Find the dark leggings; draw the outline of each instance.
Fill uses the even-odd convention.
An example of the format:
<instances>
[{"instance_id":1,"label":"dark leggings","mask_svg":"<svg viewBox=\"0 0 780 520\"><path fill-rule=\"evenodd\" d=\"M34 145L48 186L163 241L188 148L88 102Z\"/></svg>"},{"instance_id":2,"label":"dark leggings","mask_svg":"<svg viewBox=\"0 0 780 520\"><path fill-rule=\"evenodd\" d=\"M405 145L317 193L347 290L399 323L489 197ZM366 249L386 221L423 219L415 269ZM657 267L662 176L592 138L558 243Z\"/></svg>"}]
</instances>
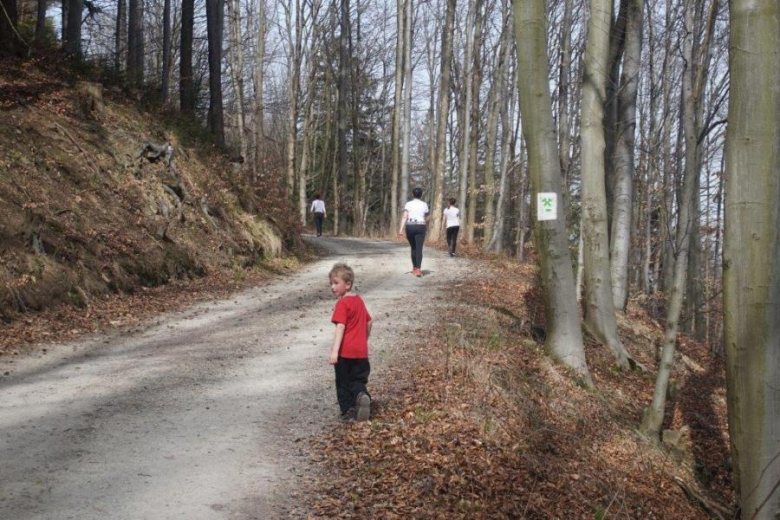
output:
<instances>
[{"instance_id":1,"label":"dark leggings","mask_svg":"<svg viewBox=\"0 0 780 520\"><path fill-rule=\"evenodd\" d=\"M321 235L322 233L322 228L324 216L324 213L320 212L316 212L315 214L314 212L314 217L317 235Z\"/></svg>"},{"instance_id":2,"label":"dark leggings","mask_svg":"<svg viewBox=\"0 0 780 520\"><path fill-rule=\"evenodd\" d=\"M459 233L459 226L452 226L447 228L446 233L448 248L449 253L454 254L456 249L458 233Z\"/></svg>"},{"instance_id":3,"label":"dark leggings","mask_svg":"<svg viewBox=\"0 0 780 520\"><path fill-rule=\"evenodd\" d=\"M368 393L366 386L370 372L370 365L368 359L360 359L344 358L339 355L335 370L337 397L342 414L355 406L356 397L361 393Z\"/></svg>"},{"instance_id":4,"label":"dark leggings","mask_svg":"<svg viewBox=\"0 0 780 520\"><path fill-rule=\"evenodd\" d=\"M420 269L423 256L423 246L427 227L423 224L414 224L410 225L406 224L406 236L411 248L411 256L413 267L414 268Z\"/></svg>"}]
</instances>

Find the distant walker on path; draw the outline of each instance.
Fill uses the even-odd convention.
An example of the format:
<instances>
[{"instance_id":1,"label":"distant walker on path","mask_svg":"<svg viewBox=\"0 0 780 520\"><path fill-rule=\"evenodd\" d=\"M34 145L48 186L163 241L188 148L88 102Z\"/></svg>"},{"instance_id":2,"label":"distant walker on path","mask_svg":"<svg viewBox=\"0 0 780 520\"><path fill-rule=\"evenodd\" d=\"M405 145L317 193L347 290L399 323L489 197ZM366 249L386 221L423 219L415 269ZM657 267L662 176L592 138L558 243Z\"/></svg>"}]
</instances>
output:
<instances>
[{"instance_id":1,"label":"distant walker on path","mask_svg":"<svg viewBox=\"0 0 780 520\"><path fill-rule=\"evenodd\" d=\"M456 202L456 198L449 198L449 207L445 209L443 213L444 218L442 222L443 226L446 226L446 234L449 256L454 258L460 225L460 210L455 206Z\"/></svg>"},{"instance_id":2,"label":"distant walker on path","mask_svg":"<svg viewBox=\"0 0 780 520\"><path fill-rule=\"evenodd\" d=\"M320 194L318 193L314 195L314 199L311 204L310 211L314 215L314 219L317 235L318 237L322 235L322 228L323 222L326 216L326 211L324 202L320 198Z\"/></svg>"},{"instance_id":3,"label":"distant walker on path","mask_svg":"<svg viewBox=\"0 0 780 520\"><path fill-rule=\"evenodd\" d=\"M428 204L420 200L422 196L422 189L418 187L413 189L413 200L407 202L404 208L401 224L398 234L403 237L405 227L406 236L411 248L411 256L413 267L413 274L418 277L422 276L421 266L423 255L423 246L426 234L428 221L430 217Z\"/></svg>"}]
</instances>

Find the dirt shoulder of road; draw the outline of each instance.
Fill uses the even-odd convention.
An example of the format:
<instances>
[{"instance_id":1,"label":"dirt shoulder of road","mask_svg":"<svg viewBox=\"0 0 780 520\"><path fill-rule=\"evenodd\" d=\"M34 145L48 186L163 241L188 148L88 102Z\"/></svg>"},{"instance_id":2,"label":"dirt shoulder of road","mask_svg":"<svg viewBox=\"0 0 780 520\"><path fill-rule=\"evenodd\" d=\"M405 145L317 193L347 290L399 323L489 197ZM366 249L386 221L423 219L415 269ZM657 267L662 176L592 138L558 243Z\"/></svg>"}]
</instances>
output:
<instances>
[{"instance_id":1,"label":"dirt shoulder of road","mask_svg":"<svg viewBox=\"0 0 780 520\"><path fill-rule=\"evenodd\" d=\"M452 288L452 296L436 303L437 324L409 338L382 379L373 380L378 407L370 422L334 426L326 435L311 440L308 450L318 469L307 481L307 500L299 512L312 518L571 518L710 518L710 511L731 511L734 505L728 450L723 366L704 346L682 337L674 375L676 393L669 401L666 428L681 434L678 442L660 449L650 445L635 432L643 408L650 400L656 374L619 371L603 348L589 340L586 349L597 392L586 389L564 369L551 363L543 352L544 310L535 267L495 259ZM663 330L633 301L619 331L629 350L648 367L655 367L654 352Z\"/></svg>"}]
</instances>

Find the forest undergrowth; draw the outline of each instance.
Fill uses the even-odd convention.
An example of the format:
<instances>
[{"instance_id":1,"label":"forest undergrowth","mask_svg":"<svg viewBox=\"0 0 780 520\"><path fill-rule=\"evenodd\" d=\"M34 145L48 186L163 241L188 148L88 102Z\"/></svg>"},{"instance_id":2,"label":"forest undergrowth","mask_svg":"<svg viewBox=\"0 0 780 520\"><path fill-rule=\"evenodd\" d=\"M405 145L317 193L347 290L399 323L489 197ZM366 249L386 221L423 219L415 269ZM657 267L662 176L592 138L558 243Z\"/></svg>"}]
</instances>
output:
<instances>
[{"instance_id":1,"label":"forest undergrowth","mask_svg":"<svg viewBox=\"0 0 780 520\"><path fill-rule=\"evenodd\" d=\"M588 389L564 368L552 364L543 352L544 310L535 266L495 259L489 273L452 288L458 300L436 314L445 318L435 330L423 332L382 379L372 381L377 406L371 422L346 424L313 441L312 450L324 479L310 482L308 511L313 518L689 518L726 517L733 508L723 366L704 345L682 337L666 421L666 442L658 448L636 432L643 408L651 399L655 375L655 355L664 330L633 301L620 321L620 334L630 352L650 371L629 373L615 366L610 354L591 340L585 345L596 389Z\"/></svg>"}]
</instances>

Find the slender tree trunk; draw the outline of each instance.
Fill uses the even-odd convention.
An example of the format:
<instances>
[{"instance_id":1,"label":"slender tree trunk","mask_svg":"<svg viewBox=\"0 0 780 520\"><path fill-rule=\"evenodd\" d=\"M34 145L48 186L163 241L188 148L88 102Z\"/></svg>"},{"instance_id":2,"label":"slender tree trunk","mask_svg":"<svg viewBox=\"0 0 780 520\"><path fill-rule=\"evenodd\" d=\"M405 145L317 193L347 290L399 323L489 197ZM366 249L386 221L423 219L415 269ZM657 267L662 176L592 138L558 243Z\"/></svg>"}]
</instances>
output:
<instances>
[{"instance_id":1,"label":"slender tree trunk","mask_svg":"<svg viewBox=\"0 0 780 520\"><path fill-rule=\"evenodd\" d=\"M314 117L313 106L315 95L315 85L317 69L315 56L318 43L318 35L319 23L316 18L319 10L320 0L315 0L312 4L311 14L312 18L312 27L308 52L308 62L307 85L308 91L304 111L303 142L302 146L299 176L299 190L298 197L299 213L302 226L306 226L307 206L307 179L310 166L311 145L313 130L313 121Z\"/></svg>"},{"instance_id":2,"label":"slender tree trunk","mask_svg":"<svg viewBox=\"0 0 780 520\"><path fill-rule=\"evenodd\" d=\"M445 17L445 23L442 34L442 54L439 99L439 109L437 127L436 158L433 181L431 230L431 234L434 239L438 238L440 232L443 207L443 191L446 145L447 118L449 114L450 77L451 71L453 31L454 27L454 16L456 5L456 0L447 0L447 5Z\"/></svg>"},{"instance_id":3,"label":"slender tree trunk","mask_svg":"<svg viewBox=\"0 0 780 520\"><path fill-rule=\"evenodd\" d=\"M780 149L780 52L780 4L774 0L731 0L730 5L730 60L731 82L726 143L726 189L724 255L724 298L726 361L730 439L736 487L743 519L768 520L780 517L780 365L780 261Z\"/></svg>"},{"instance_id":4,"label":"slender tree trunk","mask_svg":"<svg viewBox=\"0 0 780 520\"><path fill-rule=\"evenodd\" d=\"M239 154L246 162L248 153L248 148L245 127L244 111L245 107L244 96L243 69L244 71L243 60L242 37L240 19L240 4L239 0L227 0L228 14L228 19L230 26L231 41L231 46L229 63L232 83L235 92L237 135L239 142Z\"/></svg>"},{"instance_id":5,"label":"slender tree trunk","mask_svg":"<svg viewBox=\"0 0 780 520\"><path fill-rule=\"evenodd\" d=\"M169 100L169 91L171 56L171 0L164 0L163 19L163 36L162 79L161 83L162 99L163 106L167 104Z\"/></svg>"},{"instance_id":6,"label":"slender tree trunk","mask_svg":"<svg viewBox=\"0 0 780 520\"><path fill-rule=\"evenodd\" d=\"M582 153L582 191L585 292L585 323L592 335L607 346L620 366L629 367L630 359L617 334L617 327L610 280L610 274L605 184L605 162L604 111L605 87L607 78L610 22L612 0L592 0L585 57L585 74L582 90L582 120L581 127Z\"/></svg>"},{"instance_id":7,"label":"slender tree trunk","mask_svg":"<svg viewBox=\"0 0 780 520\"><path fill-rule=\"evenodd\" d=\"M222 46L224 15L224 0L206 0L208 47L209 80L210 102L208 116L208 125L215 139L216 144L221 148L225 147L223 115L223 102L221 78Z\"/></svg>"},{"instance_id":8,"label":"slender tree trunk","mask_svg":"<svg viewBox=\"0 0 780 520\"><path fill-rule=\"evenodd\" d=\"M564 187L562 204L568 211L569 205L568 181L571 164L571 147L569 115L569 85L570 81L572 52L571 37L573 26L573 11L572 0L564 0L563 24L561 30L561 52L558 87L558 102L559 106L558 117L558 131L560 164L564 183Z\"/></svg>"},{"instance_id":9,"label":"slender tree trunk","mask_svg":"<svg viewBox=\"0 0 780 520\"><path fill-rule=\"evenodd\" d=\"M69 0L60 0L61 8L61 36L63 47L67 40L67 30L68 12ZM9 11L9 15L12 21L12 24L15 28L16 22L16 0L5 0L9 4L7 8L13 9L13 12ZM2 38L2 34L6 34L10 37L12 32L3 30L0 34L0 38ZM0 24L7 23L7 21L4 17L0 19Z\"/></svg>"},{"instance_id":10,"label":"slender tree trunk","mask_svg":"<svg viewBox=\"0 0 780 520\"><path fill-rule=\"evenodd\" d=\"M471 131L471 112L473 87L472 83L473 71L473 61L472 56L473 50L475 7L475 0L468 0L468 6L466 26L466 45L463 66L464 77L463 84L465 91L463 111L463 122L461 134L461 148L458 207L463 211L466 207L468 190L469 154L469 143ZM463 228L466 219L461 218L461 228Z\"/></svg>"},{"instance_id":11,"label":"slender tree trunk","mask_svg":"<svg viewBox=\"0 0 780 520\"><path fill-rule=\"evenodd\" d=\"M124 68L126 62L127 46L127 4L126 0L118 0L117 5L117 15L115 35L115 55L114 68L117 73L121 72ZM39 0L45 4L45 0Z\"/></svg>"},{"instance_id":12,"label":"slender tree trunk","mask_svg":"<svg viewBox=\"0 0 780 520\"><path fill-rule=\"evenodd\" d=\"M641 429L650 439L659 440L664 414L668 385L674 361L675 346L685 290L690 242L690 229L693 224L691 208L695 191L695 179L698 163L694 117L694 103L693 83L694 79L692 42L694 29L693 16L694 0L685 0L683 51L684 68L682 81L683 99L683 108L682 117L686 144L685 165L683 176L683 186L676 237L677 256L674 265L674 276L668 306L663 348L652 402L644 411Z\"/></svg>"},{"instance_id":13,"label":"slender tree trunk","mask_svg":"<svg viewBox=\"0 0 780 520\"><path fill-rule=\"evenodd\" d=\"M480 90L482 79L482 54L485 0L476 0L475 11L475 31L473 56L472 89L473 104L465 109L471 110L470 134L469 138L470 144L468 174L469 191L466 224L466 239L469 244L473 244L475 236L476 212L479 192L476 175L477 165L477 151L480 132Z\"/></svg>"},{"instance_id":14,"label":"slender tree trunk","mask_svg":"<svg viewBox=\"0 0 780 520\"><path fill-rule=\"evenodd\" d=\"M349 17L350 13L349 0L340 0L340 27L339 50L338 85L337 128L338 168L338 184L334 183L334 192L337 192L337 186L344 187L348 174L348 151L346 146L347 126L347 100L349 89L349 69L350 65L349 48Z\"/></svg>"},{"instance_id":15,"label":"slender tree trunk","mask_svg":"<svg viewBox=\"0 0 780 520\"><path fill-rule=\"evenodd\" d=\"M180 58L180 109L183 113L193 115L195 108L195 96L193 76L193 66L192 62L193 54L193 35L194 13L194 0L182 0L182 4Z\"/></svg>"},{"instance_id":16,"label":"slender tree trunk","mask_svg":"<svg viewBox=\"0 0 780 520\"><path fill-rule=\"evenodd\" d=\"M302 49L302 15L301 0L295 0L294 27L291 18L292 14L288 2L287 14L288 42L290 49L288 76L289 80L288 118L286 149L286 187L288 199L293 200L295 180L295 166L297 135L298 103L300 84L300 73Z\"/></svg>"},{"instance_id":17,"label":"slender tree trunk","mask_svg":"<svg viewBox=\"0 0 780 520\"><path fill-rule=\"evenodd\" d=\"M403 108L402 149L401 164L400 195L397 207L393 208L396 216L400 214L400 208L407 202L410 179L409 170L409 163L411 140L411 115L412 93L413 86L412 79L411 53L412 41L412 25L413 21L412 12L412 0L405 0L404 29L404 94L405 98Z\"/></svg>"},{"instance_id":18,"label":"slender tree trunk","mask_svg":"<svg viewBox=\"0 0 780 520\"><path fill-rule=\"evenodd\" d=\"M69 54L79 57L81 56L81 33L83 5L83 0L68 0L69 3L68 10L67 39L66 40L65 51Z\"/></svg>"},{"instance_id":19,"label":"slender tree trunk","mask_svg":"<svg viewBox=\"0 0 780 520\"><path fill-rule=\"evenodd\" d=\"M523 133L528 146L530 177L535 192L555 192L560 196L562 189L555 130L553 122L548 77L547 36L543 0L529 0L514 3L514 10L517 48L522 50L518 55L518 75L520 98L520 108L523 119ZM569 258L567 232L561 207L555 220L537 221L535 227L535 242L541 265L541 276L545 293L545 308L547 319L547 333L545 347L554 359L578 372L588 384L592 384L586 362L578 311L574 294L574 281Z\"/></svg>"},{"instance_id":20,"label":"slender tree trunk","mask_svg":"<svg viewBox=\"0 0 780 520\"><path fill-rule=\"evenodd\" d=\"M483 249L487 252L492 242L492 234L494 230L496 190L495 181L495 160L497 141L500 105L506 100L501 99L504 93L505 71L507 65L509 52L508 38L511 19L507 7L506 0L503 1L502 16L503 23L499 45L498 61L495 73L495 77L488 96L488 114L486 130L485 165L484 171L485 179L485 210L483 244Z\"/></svg>"},{"instance_id":21,"label":"slender tree trunk","mask_svg":"<svg viewBox=\"0 0 780 520\"><path fill-rule=\"evenodd\" d=\"M254 123L255 161L253 172L253 182L256 183L258 178L265 169L264 117L264 107L263 94L265 49L266 33L266 9L265 0L258 0L256 44L255 48L253 70L254 94L253 119Z\"/></svg>"},{"instance_id":22,"label":"slender tree trunk","mask_svg":"<svg viewBox=\"0 0 780 520\"><path fill-rule=\"evenodd\" d=\"M143 0L128 0L128 30L127 75L128 83L135 88L139 88L143 84L144 62L143 21Z\"/></svg>"},{"instance_id":23,"label":"slender tree trunk","mask_svg":"<svg viewBox=\"0 0 780 520\"><path fill-rule=\"evenodd\" d=\"M510 145L515 146L512 142L512 120L514 116L515 109L514 105L516 96L511 95L517 90L516 74L512 74L513 79L509 83L509 89L503 92L504 101L501 105L500 111L502 128L502 149L500 155L500 173L498 191L499 196L496 207L496 211L490 241L486 246L486 251L501 253L503 249L506 209L509 194L507 193L508 171L510 167ZM510 36L513 25L510 12L509 28Z\"/></svg>"},{"instance_id":24,"label":"slender tree trunk","mask_svg":"<svg viewBox=\"0 0 780 520\"><path fill-rule=\"evenodd\" d=\"M396 12L397 25L395 67L395 82L391 150L392 165L390 227L392 233L398 226L398 210L399 206L398 191L401 157L401 149L400 145L401 131L402 96L403 92L404 42L405 19L404 12L404 0L396 0Z\"/></svg>"},{"instance_id":25,"label":"slender tree trunk","mask_svg":"<svg viewBox=\"0 0 780 520\"><path fill-rule=\"evenodd\" d=\"M636 110L642 42L643 11L642 0L628 0L626 18L625 47L620 85L617 102L618 106L614 167L615 175L612 227L610 245L611 277L613 302L615 309L624 310L627 303L629 285L628 276L633 204L633 179L636 174L634 155L636 120Z\"/></svg>"}]
</instances>

